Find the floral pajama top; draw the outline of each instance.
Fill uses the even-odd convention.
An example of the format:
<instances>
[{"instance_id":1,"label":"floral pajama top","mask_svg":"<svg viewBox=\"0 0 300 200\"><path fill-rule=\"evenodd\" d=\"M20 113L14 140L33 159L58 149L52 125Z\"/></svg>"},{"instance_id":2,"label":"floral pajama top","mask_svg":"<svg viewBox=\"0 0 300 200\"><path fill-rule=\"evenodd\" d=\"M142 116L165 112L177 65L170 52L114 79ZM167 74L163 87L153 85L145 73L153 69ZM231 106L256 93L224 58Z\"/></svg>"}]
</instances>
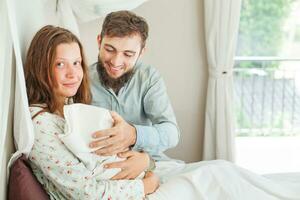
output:
<instances>
[{"instance_id":1,"label":"floral pajama top","mask_svg":"<svg viewBox=\"0 0 300 200\"><path fill-rule=\"evenodd\" d=\"M64 133L64 128L65 120L59 116L48 112L44 112L33 118L33 123L35 134L35 139L33 147L29 155L30 163L34 174L50 196L50 199L81 199L96 200L100 199L109 200L139 200L145 198L142 180L98 180L96 173L87 169L83 163L79 161L75 155L70 152L57 136ZM31 117L43 108L37 107L30 107Z\"/></svg>"}]
</instances>

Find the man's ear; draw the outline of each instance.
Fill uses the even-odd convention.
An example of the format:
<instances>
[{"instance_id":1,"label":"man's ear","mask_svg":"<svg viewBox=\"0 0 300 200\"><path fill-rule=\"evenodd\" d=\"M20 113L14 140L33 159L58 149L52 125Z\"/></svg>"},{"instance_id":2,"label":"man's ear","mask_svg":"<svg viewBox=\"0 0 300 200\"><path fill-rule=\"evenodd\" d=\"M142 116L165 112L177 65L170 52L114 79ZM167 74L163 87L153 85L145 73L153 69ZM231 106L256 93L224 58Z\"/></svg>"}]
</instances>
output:
<instances>
[{"instance_id":1,"label":"man's ear","mask_svg":"<svg viewBox=\"0 0 300 200\"><path fill-rule=\"evenodd\" d=\"M145 54L146 48L147 47L143 47L140 52L140 57L143 56L144 52Z\"/></svg>"},{"instance_id":2,"label":"man's ear","mask_svg":"<svg viewBox=\"0 0 300 200\"><path fill-rule=\"evenodd\" d=\"M99 48L100 49L102 38L100 34L97 36L98 49Z\"/></svg>"}]
</instances>

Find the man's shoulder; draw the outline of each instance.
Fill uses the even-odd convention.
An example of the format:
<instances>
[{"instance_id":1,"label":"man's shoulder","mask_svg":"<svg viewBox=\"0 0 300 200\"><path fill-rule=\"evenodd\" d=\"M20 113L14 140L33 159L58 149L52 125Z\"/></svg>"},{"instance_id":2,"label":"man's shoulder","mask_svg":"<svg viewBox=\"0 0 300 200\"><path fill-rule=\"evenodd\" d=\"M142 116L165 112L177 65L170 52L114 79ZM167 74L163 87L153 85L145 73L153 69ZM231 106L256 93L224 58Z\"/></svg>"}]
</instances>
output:
<instances>
[{"instance_id":1,"label":"man's shoulder","mask_svg":"<svg viewBox=\"0 0 300 200\"><path fill-rule=\"evenodd\" d=\"M159 71L154 67L150 65L142 63L138 63L136 66L135 72L136 76L137 76L142 79L150 79L161 76L159 75Z\"/></svg>"},{"instance_id":2,"label":"man's shoulder","mask_svg":"<svg viewBox=\"0 0 300 200\"><path fill-rule=\"evenodd\" d=\"M90 75L97 72L97 62L94 63L88 66L88 70Z\"/></svg>"},{"instance_id":3,"label":"man's shoulder","mask_svg":"<svg viewBox=\"0 0 300 200\"><path fill-rule=\"evenodd\" d=\"M136 70L139 71L143 72L148 71L157 71L157 69L151 65L141 62L140 62L136 64Z\"/></svg>"},{"instance_id":4,"label":"man's shoulder","mask_svg":"<svg viewBox=\"0 0 300 200\"><path fill-rule=\"evenodd\" d=\"M94 85L92 84L97 84L98 86L99 82L99 79L97 69L97 62L96 62L92 64L88 67L88 70L89 76L92 86Z\"/></svg>"}]
</instances>

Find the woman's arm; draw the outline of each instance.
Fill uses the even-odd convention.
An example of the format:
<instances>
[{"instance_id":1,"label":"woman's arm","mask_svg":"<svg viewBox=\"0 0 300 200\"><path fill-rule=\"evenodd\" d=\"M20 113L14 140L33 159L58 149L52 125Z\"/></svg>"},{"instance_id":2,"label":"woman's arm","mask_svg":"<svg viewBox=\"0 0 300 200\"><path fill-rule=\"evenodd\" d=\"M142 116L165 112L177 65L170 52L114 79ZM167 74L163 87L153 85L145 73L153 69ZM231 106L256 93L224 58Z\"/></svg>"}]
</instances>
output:
<instances>
[{"instance_id":1,"label":"woman's arm","mask_svg":"<svg viewBox=\"0 0 300 200\"><path fill-rule=\"evenodd\" d=\"M159 177L152 172L150 170L148 173L147 171L143 180L142 179L144 186L144 193L147 195L152 193L156 191L155 190L159 187Z\"/></svg>"},{"instance_id":2,"label":"woman's arm","mask_svg":"<svg viewBox=\"0 0 300 200\"><path fill-rule=\"evenodd\" d=\"M43 113L34 119L35 135L35 142L29 158L43 173L47 179L51 181L58 191L63 194L66 198L77 199L125 199L144 199L144 185L143 180L110 180L96 181L96 178L93 172L88 170L62 143L58 138L57 135L62 133L63 128L59 122L59 119L48 113ZM152 181L146 181L147 188L150 183ZM147 193L152 191L147 189Z\"/></svg>"}]
</instances>

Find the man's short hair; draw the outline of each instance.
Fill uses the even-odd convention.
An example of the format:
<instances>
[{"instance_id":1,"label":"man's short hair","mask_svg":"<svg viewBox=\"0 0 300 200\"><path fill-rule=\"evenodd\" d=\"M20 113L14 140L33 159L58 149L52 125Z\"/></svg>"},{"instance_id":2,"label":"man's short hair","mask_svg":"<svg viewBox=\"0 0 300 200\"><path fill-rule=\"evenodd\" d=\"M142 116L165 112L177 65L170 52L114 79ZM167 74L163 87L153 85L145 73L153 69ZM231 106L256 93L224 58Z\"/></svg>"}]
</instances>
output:
<instances>
[{"instance_id":1,"label":"man's short hair","mask_svg":"<svg viewBox=\"0 0 300 200\"><path fill-rule=\"evenodd\" d=\"M102 26L101 37L103 38L104 36L113 37L119 37L130 36L135 34L139 34L141 38L141 45L142 49L145 46L146 40L148 36L148 25L145 19L139 16L132 12L123 10L125 11L110 12L105 18Z\"/></svg>"}]
</instances>

